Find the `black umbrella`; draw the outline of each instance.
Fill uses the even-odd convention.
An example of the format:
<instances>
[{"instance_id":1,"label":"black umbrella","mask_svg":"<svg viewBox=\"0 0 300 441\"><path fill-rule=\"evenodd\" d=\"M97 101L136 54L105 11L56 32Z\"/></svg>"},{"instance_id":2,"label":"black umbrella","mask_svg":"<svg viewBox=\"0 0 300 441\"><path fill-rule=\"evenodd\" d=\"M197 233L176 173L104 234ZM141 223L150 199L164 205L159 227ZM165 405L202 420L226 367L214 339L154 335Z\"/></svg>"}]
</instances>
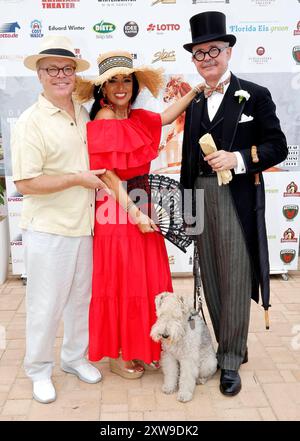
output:
<instances>
[{"instance_id":1,"label":"black umbrella","mask_svg":"<svg viewBox=\"0 0 300 441\"><path fill-rule=\"evenodd\" d=\"M259 278L261 290L262 304L265 311L265 321L266 329L269 329L269 318L268 309L271 305L269 304L270 298L270 287L269 276L270 272L268 250L267 237L265 219L265 200L264 187L260 179L260 173L256 173L254 176L255 180L254 183L256 191L256 207L255 207L257 226L257 233L259 260ZM252 161L255 163L259 162L256 146L252 146L251 153Z\"/></svg>"}]
</instances>

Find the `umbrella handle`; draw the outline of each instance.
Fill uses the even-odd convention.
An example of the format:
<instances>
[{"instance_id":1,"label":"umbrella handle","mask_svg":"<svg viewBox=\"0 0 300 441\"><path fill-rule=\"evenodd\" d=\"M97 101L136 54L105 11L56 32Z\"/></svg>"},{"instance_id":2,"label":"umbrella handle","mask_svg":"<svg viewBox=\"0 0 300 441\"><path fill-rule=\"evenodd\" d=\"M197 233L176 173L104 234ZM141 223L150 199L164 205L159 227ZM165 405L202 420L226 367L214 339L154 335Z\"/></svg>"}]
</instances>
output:
<instances>
[{"instance_id":1,"label":"umbrella handle","mask_svg":"<svg viewBox=\"0 0 300 441\"><path fill-rule=\"evenodd\" d=\"M251 154L252 162L254 163L258 163L259 161L259 159L257 153L257 146L253 145L252 144L251 150Z\"/></svg>"},{"instance_id":2,"label":"umbrella handle","mask_svg":"<svg viewBox=\"0 0 300 441\"><path fill-rule=\"evenodd\" d=\"M251 150L251 154L252 162L254 163L258 163L259 161L258 155L257 152L257 146L253 145L252 144ZM255 176L255 185L260 185L260 180L259 173L255 173L254 178Z\"/></svg>"}]
</instances>

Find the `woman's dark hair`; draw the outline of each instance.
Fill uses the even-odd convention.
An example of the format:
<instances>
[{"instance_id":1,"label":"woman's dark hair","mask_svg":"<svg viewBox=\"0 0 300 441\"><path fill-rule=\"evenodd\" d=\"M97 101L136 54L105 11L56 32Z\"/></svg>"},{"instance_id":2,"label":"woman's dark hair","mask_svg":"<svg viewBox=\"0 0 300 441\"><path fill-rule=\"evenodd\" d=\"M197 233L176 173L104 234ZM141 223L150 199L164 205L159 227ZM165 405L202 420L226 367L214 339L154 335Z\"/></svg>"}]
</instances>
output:
<instances>
[{"instance_id":1,"label":"woman's dark hair","mask_svg":"<svg viewBox=\"0 0 300 441\"><path fill-rule=\"evenodd\" d=\"M99 84L99 86L94 86L93 96L94 98L94 102L91 108L90 113L90 119L93 120L100 109L101 109L100 100L104 98L102 88ZM139 85L136 77L134 73L132 73L133 86L132 91L132 97L130 102L132 105L135 101L138 95L139 91Z\"/></svg>"}]
</instances>

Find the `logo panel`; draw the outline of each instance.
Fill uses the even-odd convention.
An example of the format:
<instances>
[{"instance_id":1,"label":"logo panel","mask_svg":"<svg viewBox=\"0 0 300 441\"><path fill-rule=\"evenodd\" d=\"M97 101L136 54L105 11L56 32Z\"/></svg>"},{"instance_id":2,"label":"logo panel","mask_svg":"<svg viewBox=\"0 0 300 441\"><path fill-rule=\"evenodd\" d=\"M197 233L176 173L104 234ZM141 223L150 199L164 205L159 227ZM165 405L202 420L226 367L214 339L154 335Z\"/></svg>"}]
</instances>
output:
<instances>
[{"instance_id":1,"label":"logo panel","mask_svg":"<svg viewBox=\"0 0 300 441\"><path fill-rule=\"evenodd\" d=\"M152 63L159 62L157 61L168 62L175 62L176 60L176 55L175 50L172 50L168 51L164 49L161 49L163 50L157 52L154 54L154 58L152 61Z\"/></svg>"},{"instance_id":2,"label":"logo panel","mask_svg":"<svg viewBox=\"0 0 300 441\"><path fill-rule=\"evenodd\" d=\"M74 9L80 1L81 0L42 0L42 8L45 9Z\"/></svg>"},{"instance_id":3,"label":"logo panel","mask_svg":"<svg viewBox=\"0 0 300 441\"><path fill-rule=\"evenodd\" d=\"M298 197L300 196L300 192L298 190L298 185L293 181L292 181L287 185L286 190L283 195L285 197Z\"/></svg>"},{"instance_id":4,"label":"logo panel","mask_svg":"<svg viewBox=\"0 0 300 441\"><path fill-rule=\"evenodd\" d=\"M10 23L5 23L1 25L0 26L0 38L18 38L17 30L20 29L20 24L19 26L18 22L8 22Z\"/></svg>"},{"instance_id":5,"label":"logo panel","mask_svg":"<svg viewBox=\"0 0 300 441\"><path fill-rule=\"evenodd\" d=\"M294 46L292 52L293 57L296 62L296 64L300 64L300 46Z\"/></svg>"},{"instance_id":6,"label":"logo panel","mask_svg":"<svg viewBox=\"0 0 300 441\"><path fill-rule=\"evenodd\" d=\"M34 19L30 24L31 28L31 32L30 36L33 38L41 38L45 35L42 32L42 24L40 20Z\"/></svg>"},{"instance_id":7,"label":"logo panel","mask_svg":"<svg viewBox=\"0 0 300 441\"><path fill-rule=\"evenodd\" d=\"M125 23L123 30L125 35L128 37L134 37L138 34L139 30L138 24L137 23L133 21L128 21L130 22Z\"/></svg>"},{"instance_id":8,"label":"logo panel","mask_svg":"<svg viewBox=\"0 0 300 441\"><path fill-rule=\"evenodd\" d=\"M283 214L286 219L291 220L295 219L297 215L299 210L299 206L297 205L284 205L282 209Z\"/></svg>"},{"instance_id":9,"label":"logo panel","mask_svg":"<svg viewBox=\"0 0 300 441\"><path fill-rule=\"evenodd\" d=\"M285 250L281 250L280 253L280 257L282 261L286 264L290 264L294 259L296 255L296 251L292 249L287 249Z\"/></svg>"}]
</instances>

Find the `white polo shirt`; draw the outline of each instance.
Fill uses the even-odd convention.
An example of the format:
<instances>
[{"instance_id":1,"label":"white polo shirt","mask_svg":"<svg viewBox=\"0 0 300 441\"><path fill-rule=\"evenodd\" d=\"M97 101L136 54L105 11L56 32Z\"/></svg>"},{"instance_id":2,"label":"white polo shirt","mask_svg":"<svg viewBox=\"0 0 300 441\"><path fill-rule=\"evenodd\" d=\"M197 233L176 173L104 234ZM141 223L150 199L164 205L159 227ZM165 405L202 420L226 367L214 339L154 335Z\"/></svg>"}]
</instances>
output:
<instances>
[{"instance_id":1,"label":"white polo shirt","mask_svg":"<svg viewBox=\"0 0 300 441\"><path fill-rule=\"evenodd\" d=\"M24 112L17 122L13 132L11 145L12 155L13 181L33 178L42 175L57 175L75 173L89 170L89 161L86 142L86 124L89 119L89 115L85 108L74 101L76 124L67 112L56 107L40 94L38 101ZM80 236L91 235L94 225L94 208L95 192L80 186L75 186L68 189L50 194L36 195L24 195L20 227L26 229L30 228L36 231L44 232L66 236Z\"/></svg>"}]
</instances>

